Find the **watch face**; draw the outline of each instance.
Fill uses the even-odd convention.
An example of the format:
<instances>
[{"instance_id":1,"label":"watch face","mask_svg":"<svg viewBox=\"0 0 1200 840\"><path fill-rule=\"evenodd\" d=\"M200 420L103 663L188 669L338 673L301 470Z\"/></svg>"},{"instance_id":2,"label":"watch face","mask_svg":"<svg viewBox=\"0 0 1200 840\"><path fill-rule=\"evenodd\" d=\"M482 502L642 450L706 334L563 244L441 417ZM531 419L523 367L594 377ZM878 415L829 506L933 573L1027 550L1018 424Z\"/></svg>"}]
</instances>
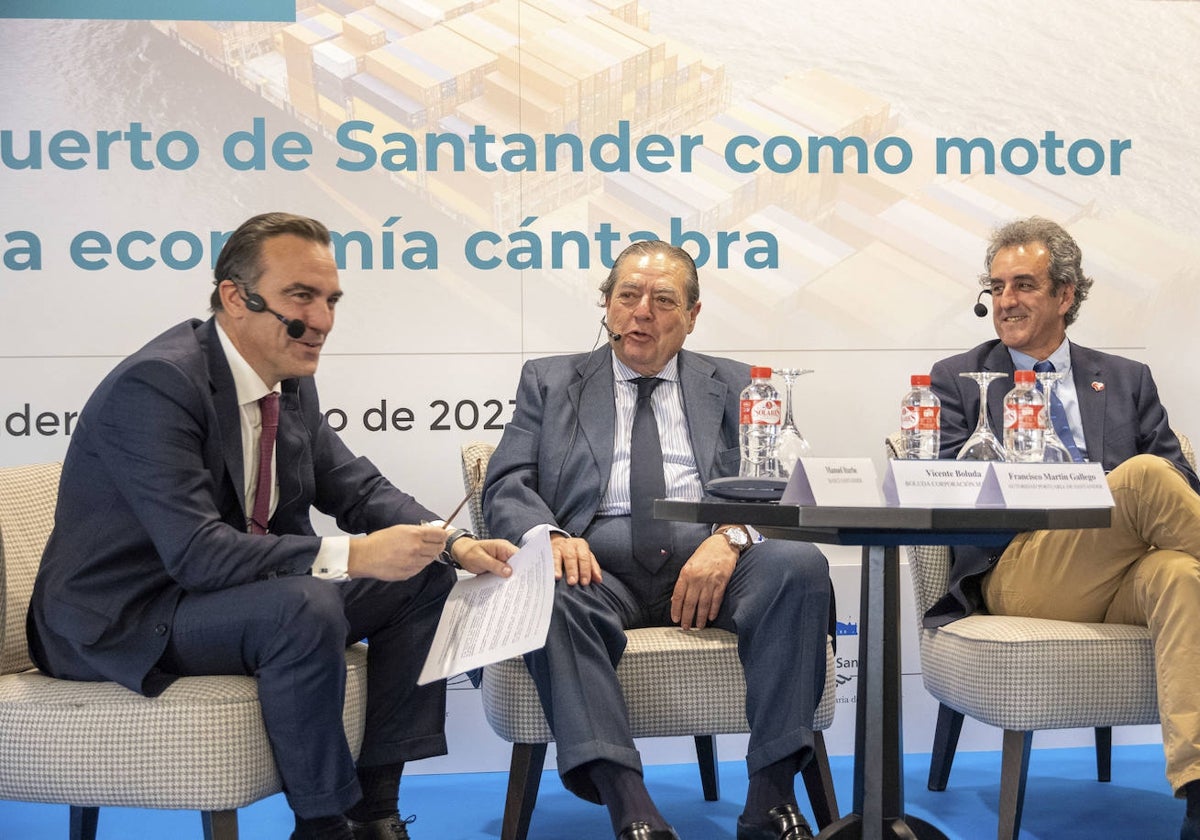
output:
<instances>
[{"instance_id":1,"label":"watch face","mask_svg":"<svg viewBox=\"0 0 1200 840\"><path fill-rule=\"evenodd\" d=\"M742 528L730 528L723 532L730 544L740 550L746 548L749 544L749 536Z\"/></svg>"}]
</instances>

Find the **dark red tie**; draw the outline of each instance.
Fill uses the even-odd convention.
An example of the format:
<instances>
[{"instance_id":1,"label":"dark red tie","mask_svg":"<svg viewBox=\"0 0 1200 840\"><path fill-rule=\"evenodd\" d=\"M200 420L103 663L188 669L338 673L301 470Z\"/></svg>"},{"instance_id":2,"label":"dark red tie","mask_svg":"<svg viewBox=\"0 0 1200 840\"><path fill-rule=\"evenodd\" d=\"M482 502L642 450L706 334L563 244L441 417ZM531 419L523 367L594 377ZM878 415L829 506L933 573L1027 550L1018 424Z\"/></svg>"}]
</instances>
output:
<instances>
[{"instance_id":1,"label":"dark red tie","mask_svg":"<svg viewBox=\"0 0 1200 840\"><path fill-rule=\"evenodd\" d=\"M261 415L261 434L259 442L259 457L256 492L250 526L250 532L256 534L266 534L269 520L272 483L271 467L278 426L279 402L279 394L272 392L259 399L259 404Z\"/></svg>"}]
</instances>

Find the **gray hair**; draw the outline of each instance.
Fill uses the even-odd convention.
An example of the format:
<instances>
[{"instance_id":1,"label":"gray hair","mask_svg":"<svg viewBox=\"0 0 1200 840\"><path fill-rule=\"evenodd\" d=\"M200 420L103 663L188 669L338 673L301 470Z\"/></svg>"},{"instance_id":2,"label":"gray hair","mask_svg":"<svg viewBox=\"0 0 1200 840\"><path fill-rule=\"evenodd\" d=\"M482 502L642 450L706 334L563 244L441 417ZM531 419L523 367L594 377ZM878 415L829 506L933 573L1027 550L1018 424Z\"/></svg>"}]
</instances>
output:
<instances>
[{"instance_id":1,"label":"gray hair","mask_svg":"<svg viewBox=\"0 0 1200 840\"><path fill-rule=\"evenodd\" d=\"M990 272L993 259L1001 249L1038 242L1045 247L1049 255L1049 276L1052 283L1051 293L1057 295L1064 284L1074 286L1074 301L1064 316L1066 326L1071 325L1077 319L1079 308L1088 295L1094 280L1084 274L1081 266L1082 252L1075 240L1063 227L1051 220L1036 216L1011 222L997 229L991 236L985 259L985 272L980 278L981 285L988 287L991 281Z\"/></svg>"},{"instance_id":2,"label":"gray hair","mask_svg":"<svg viewBox=\"0 0 1200 840\"><path fill-rule=\"evenodd\" d=\"M659 240L639 240L626 247L616 259L608 275L599 288L603 300L601 305L606 305L621 273L621 265L625 259L632 256L649 255L662 252L675 259L683 265L687 274L686 283L687 309L692 309L699 299L700 293L697 269L693 258L683 249Z\"/></svg>"}]
</instances>

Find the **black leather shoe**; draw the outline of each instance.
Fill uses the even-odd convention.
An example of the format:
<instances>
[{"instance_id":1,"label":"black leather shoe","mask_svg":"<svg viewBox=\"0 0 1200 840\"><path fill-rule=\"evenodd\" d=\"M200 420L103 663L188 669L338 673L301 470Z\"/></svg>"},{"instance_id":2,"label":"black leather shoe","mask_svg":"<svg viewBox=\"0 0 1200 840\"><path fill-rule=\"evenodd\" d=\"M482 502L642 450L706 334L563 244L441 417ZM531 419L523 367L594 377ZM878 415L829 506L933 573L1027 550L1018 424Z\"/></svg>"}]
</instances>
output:
<instances>
[{"instance_id":1,"label":"black leather shoe","mask_svg":"<svg viewBox=\"0 0 1200 840\"><path fill-rule=\"evenodd\" d=\"M290 840L311 840L319 836L330 836L331 833L336 835L339 840L353 840L353 836L349 825L345 820L340 827L331 829L328 826L322 829L314 829L310 826L301 827L297 820L297 827L290 836Z\"/></svg>"},{"instance_id":2,"label":"black leather shoe","mask_svg":"<svg viewBox=\"0 0 1200 840\"><path fill-rule=\"evenodd\" d=\"M354 840L411 840L406 826L416 821L416 814L412 815L402 820L397 812L381 819L365 822L358 822L352 819L348 820Z\"/></svg>"},{"instance_id":3,"label":"black leather shoe","mask_svg":"<svg viewBox=\"0 0 1200 840\"><path fill-rule=\"evenodd\" d=\"M635 821L621 830L617 836L617 840L679 840L677 833L670 827L663 829L652 829L649 824L644 821Z\"/></svg>"},{"instance_id":4,"label":"black leather shoe","mask_svg":"<svg viewBox=\"0 0 1200 840\"><path fill-rule=\"evenodd\" d=\"M771 809L768 813L769 820L767 824L753 826L746 823L743 816L739 816L736 836L737 840L814 840L814 836L808 823L795 805L788 803Z\"/></svg>"}]
</instances>

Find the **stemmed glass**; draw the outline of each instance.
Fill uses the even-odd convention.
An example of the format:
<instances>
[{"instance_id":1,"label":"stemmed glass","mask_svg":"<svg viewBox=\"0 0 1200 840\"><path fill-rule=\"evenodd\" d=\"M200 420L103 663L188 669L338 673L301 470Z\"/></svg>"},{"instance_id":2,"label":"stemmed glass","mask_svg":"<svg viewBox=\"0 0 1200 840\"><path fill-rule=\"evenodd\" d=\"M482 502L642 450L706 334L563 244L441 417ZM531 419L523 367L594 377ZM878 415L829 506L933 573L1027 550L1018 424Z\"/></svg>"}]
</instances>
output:
<instances>
[{"instance_id":1,"label":"stemmed glass","mask_svg":"<svg viewBox=\"0 0 1200 840\"><path fill-rule=\"evenodd\" d=\"M978 422L974 431L961 448L957 456L958 460L1005 461L1005 449L990 427L987 411L987 396L988 386L997 379L1005 378L1007 374L1000 372L962 372L960 376L974 380L977 384L980 392Z\"/></svg>"},{"instance_id":2,"label":"stemmed glass","mask_svg":"<svg viewBox=\"0 0 1200 840\"><path fill-rule=\"evenodd\" d=\"M811 369L784 368L773 370L773 374L783 380L785 387L785 404L784 419L777 435L776 450L776 459L783 477L790 478L798 459L811 454L811 446L797 428L793 417L793 385L800 376L815 372Z\"/></svg>"},{"instance_id":3,"label":"stemmed glass","mask_svg":"<svg viewBox=\"0 0 1200 840\"><path fill-rule=\"evenodd\" d=\"M1056 433L1053 421L1052 410L1054 389L1062 376L1062 372L1044 371L1036 374L1041 389L1045 397L1045 407L1043 413L1043 452L1040 460L1045 463L1072 463L1073 459L1070 452Z\"/></svg>"}]
</instances>

